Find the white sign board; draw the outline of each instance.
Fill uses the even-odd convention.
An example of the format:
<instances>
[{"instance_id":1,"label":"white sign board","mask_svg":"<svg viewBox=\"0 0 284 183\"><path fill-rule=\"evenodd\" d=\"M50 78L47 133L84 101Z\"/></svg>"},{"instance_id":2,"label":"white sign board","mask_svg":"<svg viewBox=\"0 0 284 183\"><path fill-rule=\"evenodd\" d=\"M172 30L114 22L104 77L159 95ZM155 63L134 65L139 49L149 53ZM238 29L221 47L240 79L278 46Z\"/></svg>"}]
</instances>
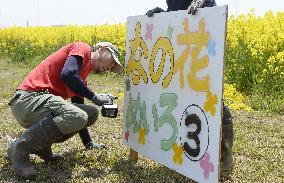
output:
<instances>
[{"instance_id":1,"label":"white sign board","mask_svg":"<svg viewBox=\"0 0 284 183\"><path fill-rule=\"evenodd\" d=\"M217 182L218 178L221 123L221 117L223 86L223 71L224 53L227 12L227 6L219 6L221 7L205 8L199 9L195 16L189 14L185 11L168 12L156 14L151 18L143 16L128 17L127 26L126 56L125 65L125 103L123 133L123 140L126 145L138 152L198 182Z\"/></svg>"}]
</instances>

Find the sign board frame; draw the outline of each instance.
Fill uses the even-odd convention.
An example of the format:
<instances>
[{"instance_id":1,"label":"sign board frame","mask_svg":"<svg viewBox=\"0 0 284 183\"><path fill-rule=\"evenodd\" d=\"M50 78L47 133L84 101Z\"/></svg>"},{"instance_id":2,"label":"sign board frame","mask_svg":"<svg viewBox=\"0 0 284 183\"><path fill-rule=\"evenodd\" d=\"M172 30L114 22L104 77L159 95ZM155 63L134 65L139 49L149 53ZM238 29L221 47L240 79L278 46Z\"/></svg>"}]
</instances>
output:
<instances>
[{"instance_id":1,"label":"sign board frame","mask_svg":"<svg viewBox=\"0 0 284 183\"><path fill-rule=\"evenodd\" d=\"M137 160L140 153L198 182L219 182L219 164L222 114L223 104L223 79L225 40L226 36L227 6L215 6L217 7L199 9L196 15L191 15L184 11L169 12L156 14L151 18L145 16L138 16L128 17L126 45L125 72L123 143L131 148L130 156L133 160Z\"/></svg>"}]
</instances>

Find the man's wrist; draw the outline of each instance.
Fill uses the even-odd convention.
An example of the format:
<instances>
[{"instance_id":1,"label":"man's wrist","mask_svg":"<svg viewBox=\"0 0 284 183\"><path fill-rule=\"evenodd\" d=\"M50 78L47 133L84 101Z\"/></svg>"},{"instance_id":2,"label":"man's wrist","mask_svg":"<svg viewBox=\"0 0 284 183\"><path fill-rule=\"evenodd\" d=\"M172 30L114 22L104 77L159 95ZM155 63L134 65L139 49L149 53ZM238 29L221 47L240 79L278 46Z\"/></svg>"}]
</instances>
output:
<instances>
[{"instance_id":1,"label":"man's wrist","mask_svg":"<svg viewBox=\"0 0 284 183\"><path fill-rule=\"evenodd\" d=\"M86 149L90 149L93 148L93 141L89 141L91 142L84 144L84 145Z\"/></svg>"}]
</instances>

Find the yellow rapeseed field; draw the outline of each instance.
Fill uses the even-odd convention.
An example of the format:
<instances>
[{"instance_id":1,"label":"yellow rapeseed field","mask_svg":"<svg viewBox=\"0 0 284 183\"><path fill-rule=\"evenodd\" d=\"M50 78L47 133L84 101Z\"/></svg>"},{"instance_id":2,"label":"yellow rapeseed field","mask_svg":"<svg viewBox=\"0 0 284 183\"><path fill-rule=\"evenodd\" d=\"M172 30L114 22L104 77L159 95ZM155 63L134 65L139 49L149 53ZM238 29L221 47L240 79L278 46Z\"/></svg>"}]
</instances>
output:
<instances>
[{"instance_id":1,"label":"yellow rapeseed field","mask_svg":"<svg viewBox=\"0 0 284 183\"><path fill-rule=\"evenodd\" d=\"M12 27L8 28L0 29L0 55L4 56L8 56L13 62L28 62L32 59L39 56L45 57L62 46L68 43L76 41L82 41L87 43L91 45L99 41L109 41L113 43L118 46L122 53L121 57L124 58L125 54L126 29L124 24L109 25L105 25L95 26L74 26L74 25L54 27Z\"/></svg>"},{"instance_id":2,"label":"yellow rapeseed field","mask_svg":"<svg viewBox=\"0 0 284 183\"><path fill-rule=\"evenodd\" d=\"M275 14L268 12L262 17L256 17L253 13L246 15L242 15L238 17L230 17L228 22L227 31L227 48L226 53L227 57L226 70L226 77L231 83L235 83L237 87L243 91L249 92L261 88L262 92L269 94L273 91L280 92L284 90L284 12Z\"/></svg>"}]
</instances>

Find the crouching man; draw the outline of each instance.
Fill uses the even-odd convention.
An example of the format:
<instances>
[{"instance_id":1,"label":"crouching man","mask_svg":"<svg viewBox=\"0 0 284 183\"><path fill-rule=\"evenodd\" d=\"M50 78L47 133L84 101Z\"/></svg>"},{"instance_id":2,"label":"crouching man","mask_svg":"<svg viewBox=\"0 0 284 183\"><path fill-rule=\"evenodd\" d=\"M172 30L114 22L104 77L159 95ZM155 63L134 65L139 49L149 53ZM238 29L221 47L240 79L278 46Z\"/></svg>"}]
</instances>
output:
<instances>
[{"instance_id":1,"label":"crouching man","mask_svg":"<svg viewBox=\"0 0 284 183\"><path fill-rule=\"evenodd\" d=\"M79 133L86 148L98 147L98 145L92 142L87 127L93 124L98 118L99 111L95 105L101 106L105 103L111 103L111 96L107 94L99 94L92 91L87 85L86 79L90 72L99 73L107 71L120 72L122 68L119 58L119 51L115 46L107 42L101 42L92 47L85 43L81 42L74 42L63 47L48 57L32 70L17 89L14 96L9 103L12 112L17 122L23 127L27 129L8 149L8 157L11 161L14 170L17 175L27 179L35 177L37 173L30 161L29 155L34 153L46 161L60 160L63 156L52 154L51 144L55 143L59 143L71 138L74 134ZM84 105L84 97L96 104L94 105ZM71 103L65 100L71 98Z\"/></svg>"}]
</instances>

